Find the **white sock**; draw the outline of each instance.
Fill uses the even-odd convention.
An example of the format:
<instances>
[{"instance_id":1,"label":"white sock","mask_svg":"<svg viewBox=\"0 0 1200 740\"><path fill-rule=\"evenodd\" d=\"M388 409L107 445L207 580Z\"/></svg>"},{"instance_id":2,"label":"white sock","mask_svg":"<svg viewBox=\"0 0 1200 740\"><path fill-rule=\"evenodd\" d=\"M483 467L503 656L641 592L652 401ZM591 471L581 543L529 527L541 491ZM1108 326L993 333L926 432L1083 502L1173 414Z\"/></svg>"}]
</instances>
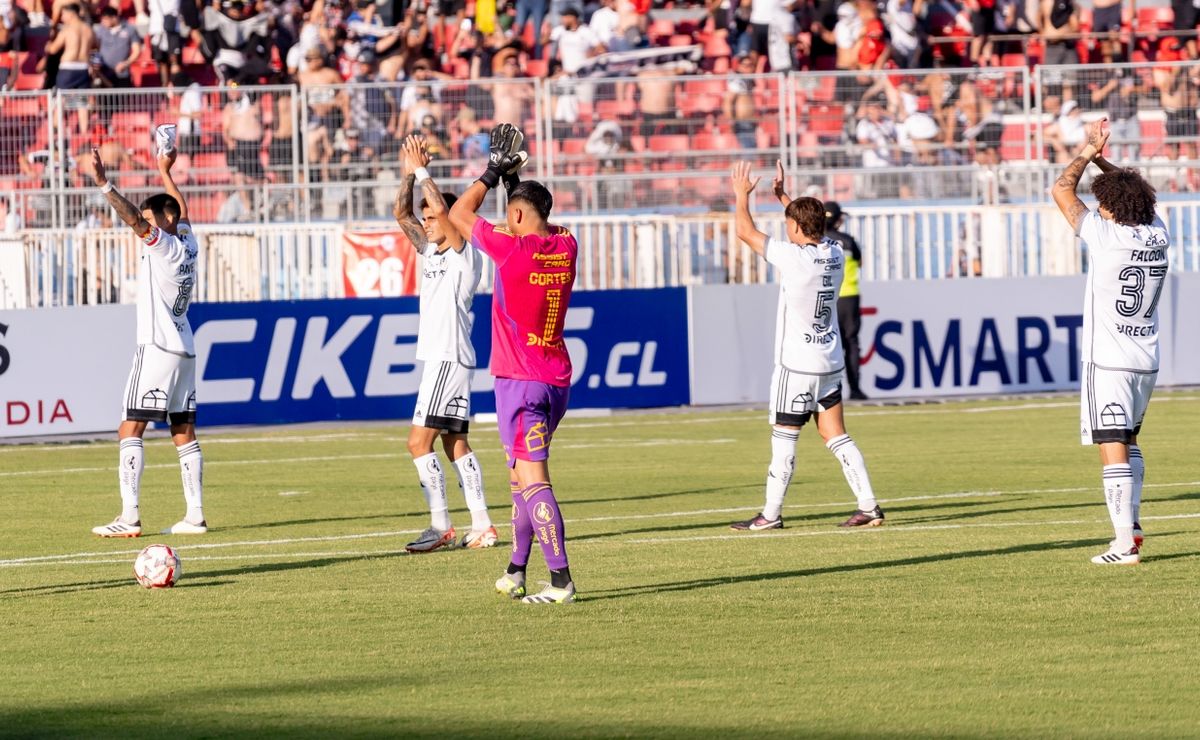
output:
<instances>
[{"instance_id":1,"label":"white sock","mask_svg":"<svg viewBox=\"0 0 1200 740\"><path fill-rule=\"evenodd\" d=\"M453 462L467 505L472 517L472 530L485 530L492 526L488 511L484 492L482 472L480 464L474 451L460 457Z\"/></svg>"},{"instance_id":2,"label":"white sock","mask_svg":"<svg viewBox=\"0 0 1200 740\"><path fill-rule=\"evenodd\" d=\"M431 513L431 525L436 529L444 531L450 529L451 525L448 510L448 506L445 487L445 476L436 453L429 453L414 460L422 489Z\"/></svg>"},{"instance_id":3,"label":"white sock","mask_svg":"<svg viewBox=\"0 0 1200 740\"><path fill-rule=\"evenodd\" d=\"M144 454L143 439L136 437L130 437L120 441L119 460L119 479L122 507L121 520L130 524L138 522L140 517L139 508L140 481L144 467Z\"/></svg>"},{"instance_id":4,"label":"white sock","mask_svg":"<svg viewBox=\"0 0 1200 740\"><path fill-rule=\"evenodd\" d=\"M775 427L772 432L772 456L766 483L766 503L761 514L767 519L772 520L780 518L783 502L794 470L796 446L799 432Z\"/></svg>"},{"instance_id":5,"label":"white sock","mask_svg":"<svg viewBox=\"0 0 1200 740\"><path fill-rule=\"evenodd\" d=\"M1133 545L1133 520L1132 501L1133 477L1130 464L1115 464L1103 466L1103 480L1106 503L1115 532L1115 549L1120 552L1127 552Z\"/></svg>"},{"instance_id":6,"label":"white sock","mask_svg":"<svg viewBox=\"0 0 1200 740\"><path fill-rule=\"evenodd\" d=\"M187 509L185 520L193 524L199 524L205 520L202 507L203 467L203 458L198 441L193 441L177 448L180 464L184 495Z\"/></svg>"},{"instance_id":7,"label":"white sock","mask_svg":"<svg viewBox=\"0 0 1200 740\"><path fill-rule=\"evenodd\" d=\"M1129 451L1129 464L1131 469L1133 482L1132 489L1132 516L1135 523L1140 522L1140 510L1145 471L1145 461L1139 446L1130 444Z\"/></svg>"},{"instance_id":8,"label":"white sock","mask_svg":"<svg viewBox=\"0 0 1200 740\"><path fill-rule=\"evenodd\" d=\"M863 455L850 436L845 434L829 440L826 444L827 448L836 456L841 463L844 475L857 501L858 510L869 512L876 508L877 504Z\"/></svg>"}]
</instances>

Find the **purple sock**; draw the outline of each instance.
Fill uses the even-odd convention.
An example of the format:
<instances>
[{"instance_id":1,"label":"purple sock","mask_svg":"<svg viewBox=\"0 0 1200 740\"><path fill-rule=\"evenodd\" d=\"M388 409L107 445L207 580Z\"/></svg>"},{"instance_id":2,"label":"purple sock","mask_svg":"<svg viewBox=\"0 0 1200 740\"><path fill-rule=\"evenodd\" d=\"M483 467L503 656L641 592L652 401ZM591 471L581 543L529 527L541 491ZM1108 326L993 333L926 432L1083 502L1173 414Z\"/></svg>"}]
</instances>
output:
<instances>
[{"instance_id":1,"label":"purple sock","mask_svg":"<svg viewBox=\"0 0 1200 740\"><path fill-rule=\"evenodd\" d=\"M547 567L552 570L558 570L568 567L568 560L565 547L565 530L560 509L550 484L542 482L529 485L519 497L524 499L530 525L534 530L543 551Z\"/></svg>"},{"instance_id":2,"label":"purple sock","mask_svg":"<svg viewBox=\"0 0 1200 740\"><path fill-rule=\"evenodd\" d=\"M511 482L511 487L513 504L512 517L512 547L511 564L523 567L527 565L530 556L534 531L527 512L527 505L517 482Z\"/></svg>"}]
</instances>

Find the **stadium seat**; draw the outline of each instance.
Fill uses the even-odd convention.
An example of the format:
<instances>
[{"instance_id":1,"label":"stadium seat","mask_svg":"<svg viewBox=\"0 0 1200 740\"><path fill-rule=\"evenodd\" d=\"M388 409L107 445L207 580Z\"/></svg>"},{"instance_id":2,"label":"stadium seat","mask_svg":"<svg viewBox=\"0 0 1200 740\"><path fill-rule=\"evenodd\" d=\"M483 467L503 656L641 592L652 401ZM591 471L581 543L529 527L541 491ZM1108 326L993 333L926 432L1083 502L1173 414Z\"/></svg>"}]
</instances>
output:
<instances>
[{"instance_id":1,"label":"stadium seat","mask_svg":"<svg viewBox=\"0 0 1200 740\"><path fill-rule=\"evenodd\" d=\"M732 51L724 35L712 35L705 43L703 53L705 57L728 57L732 55Z\"/></svg>"},{"instance_id":2,"label":"stadium seat","mask_svg":"<svg viewBox=\"0 0 1200 740\"><path fill-rule=\"evenodd\" d=\"M537 78L544 77L548 70L548 60L529 58L526 62L525 67L526 76L533 78Z\"/></svg>"},{"instance_id":3,"label":"stadium seat","mask_svg":"<svg viewBox=\"0 0 1200 740\"><path fill-rule=\"evenodd\" d=\"M731 152L741 148L736 136L731 133L710 134L702 133L692 137L693 144L692 151L697 152Z\"/></svg>"},{"instance_id":4,"label":"stadium seat","mask_svg":"<svg viewBox=\"0 0 1200 740\"><path fill-rule=\"evenodd\" d=\"M1136 23L1137 31L1142 32L1172 28L1174 21L1174 11L1169 5L1162 7L1137 7Z\"/></svg>"},{"instance_id":5,"label":"stadium seat","mask_svg":"<svg viewBox=\"0 0 1200 740\"><path fill-rule=\"evenodd\" d=\"M683 34L676 34L669 37L667 45L670 46L689 46L694 44L694 40L692 36Z\"/></svg>"},{"instance_id":6,"label":"stadium seat","mask_svg":"<svg viewBox=\"0 0 1200 740\"><path fill-rule=\"evenodd\" d=\"M684 135L655 135L648 138L648 150L657 152L678 151L688 151L692 149L692 141L691 137Z\"/></svg>"}]
</instances>

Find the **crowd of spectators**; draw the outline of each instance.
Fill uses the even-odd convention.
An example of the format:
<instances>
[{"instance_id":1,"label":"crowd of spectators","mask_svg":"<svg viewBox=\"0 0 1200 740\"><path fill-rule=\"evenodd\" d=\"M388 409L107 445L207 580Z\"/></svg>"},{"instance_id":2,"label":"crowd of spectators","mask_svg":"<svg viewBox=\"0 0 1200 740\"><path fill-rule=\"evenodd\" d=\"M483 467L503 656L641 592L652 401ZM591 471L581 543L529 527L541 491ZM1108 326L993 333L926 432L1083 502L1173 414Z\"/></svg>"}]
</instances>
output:
<instances>
[{"instance_id":1,"label":"crowd of spectators","mask_svg":"<svg viewBox=\"0 0 1200 740\"><path fill-rule=\"evenodd\" d=\"M622 173L633 152L713 148L723 152L769 149L780 141L778 84L761 73L795 70L841 70L861 73L823 80L804 105L800 158L817 165L883 168L913 165L999 164L1007 135L1004 115L1020 109L1025 91L996 69L1050 63L1196 60L1196 9L1189 0L1133 13L1128 0L1098 0L1088 9L1067 0L708 0L704 4L655 0L14 0L0 0L0 89L64 89L72 179L80 180L81 152L97 144L107 147L117 173L139 169L137 145L122 138L122 97L95 95L95 90L168 87L168 111L178 122L181 152L189 156L195 183L228 185L237 196L222 199L222 221L250 220L271 204L255 202L253 185L285 179L300 159L309 183L329 183L316 195L344 203L346 180L373 180L395 156L397 143L408 133L422 133L445 174L460 175L486 153L486 128L508 121L535 131L536 78L545 78L554 138L572 140L557 150L578 174ZM1157 67L1102 76L1066 73L1044 80L1045 156L1061 161L1079 144L1085 113L1107 112L1113 124L1115 146L1139 155L1139 111L1154 106L1166 112L1164 157L1194 158L1199 80L1193 68ZM46 147L22 132L17 166L6 163L0 177L16 174L51 181L35 156ZM604 204L617 207L638 199L628 186L605 181ZM723 74L716 87L663 76L682 74L701 81L706 73ZM617 83L593 73L600 59L624 76ZM300 112L290 90L298 86L308 107ZM0 114L0 136L19 125ZM908 76L915 68L940 71Z\"/></svg>"}]
</instances>

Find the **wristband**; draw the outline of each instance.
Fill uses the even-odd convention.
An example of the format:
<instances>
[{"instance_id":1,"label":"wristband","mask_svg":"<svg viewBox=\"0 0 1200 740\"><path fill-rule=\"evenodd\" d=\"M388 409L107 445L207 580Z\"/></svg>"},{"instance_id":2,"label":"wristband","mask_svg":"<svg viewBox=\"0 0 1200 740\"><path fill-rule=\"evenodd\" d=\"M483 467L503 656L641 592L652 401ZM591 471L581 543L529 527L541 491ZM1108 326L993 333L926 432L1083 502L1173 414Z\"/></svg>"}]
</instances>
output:
<instances>
[{"instance_id":1,"label":"wristband","mask_svg":"<svg viewBox=\"0 0 1200 740\"><path fill-rule=\"evenodd\" d=\"M106 181L106 182L100 189L101 194L107 194L115 189L111 181Z\"/></svg>"},{"instance_id":2,"label":"wristband","mask_svg":"<svg viewBox=\"0 0 1200 740\"><path fill-rule=\"evenodd\" d=\"M416 180L416 185L419 186L432 178L426 167L423 166L416 169L414 173Z\"/></svg>"},{"instance_id":3,"label":"wristband","mask_svg":"<svg viewBox=\"0 0 1200 740\"><path fill-rule=\"evenodd\" d=\"M490 167L476 180L483 184L489 189L493 189L499 184L500 176L499 172Z\"/></svg>"}]
</instances>

